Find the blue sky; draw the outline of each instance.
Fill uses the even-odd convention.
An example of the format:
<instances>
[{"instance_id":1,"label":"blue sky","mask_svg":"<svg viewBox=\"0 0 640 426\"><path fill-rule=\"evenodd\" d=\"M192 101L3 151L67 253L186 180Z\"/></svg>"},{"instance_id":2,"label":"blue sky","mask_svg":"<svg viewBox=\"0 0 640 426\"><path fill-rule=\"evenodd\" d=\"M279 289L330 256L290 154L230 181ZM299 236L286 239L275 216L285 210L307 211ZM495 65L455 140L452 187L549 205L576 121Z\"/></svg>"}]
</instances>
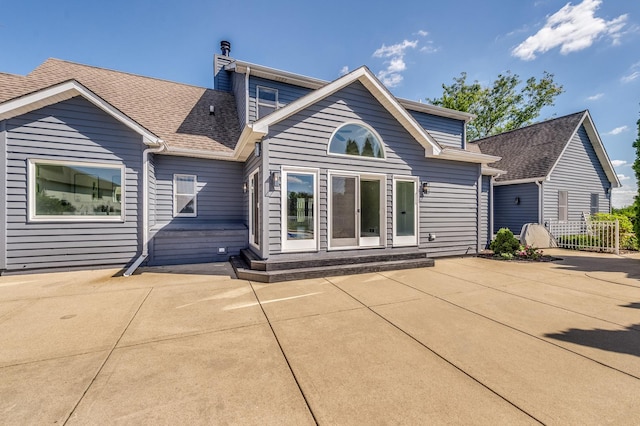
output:
<instances>
[{"instance_id":1,"label":"blue sky","mask_svg":"<svg viewBox=\"0 0 640 426\"><path fill-rule=\"evenodd\" d=\"M629 204L637 191L631 164L635 156L632 144L637 135L636 121L640 116L640 2L635 0L517 0L459 0L454 2L396 1L346 1L326 0L315 2L271 0L232 1L200 0L165 1L111 0L107 2L79 1L5 0L0 15L0 71L24 75L50 57L212 88L212 55L219 52L219 41L225 39L232 42L231 57L331 81L342 73L365 64L384 81L396 96L418 101L442 95L441 86L465 70L471 80L489 83L500 73L510 70L525 79L531 76L540 77L545 70L555 75L555 80L566 88L554 106L543 110L541 119L589 109L624 187L614 192L614 207Z\"/></svg>"}]
</instances>

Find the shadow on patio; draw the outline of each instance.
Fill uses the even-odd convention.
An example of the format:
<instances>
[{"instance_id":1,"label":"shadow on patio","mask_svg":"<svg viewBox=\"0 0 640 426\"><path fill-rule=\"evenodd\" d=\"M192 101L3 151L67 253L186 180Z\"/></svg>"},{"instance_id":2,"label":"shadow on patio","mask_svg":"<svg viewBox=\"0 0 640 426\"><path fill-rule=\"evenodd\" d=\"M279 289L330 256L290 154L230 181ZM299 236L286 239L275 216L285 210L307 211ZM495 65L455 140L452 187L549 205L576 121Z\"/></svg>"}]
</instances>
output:
<instances>
[{"instance_id":1,"label":"shadow on patio","mask_svg":"<svg viewBox=\"0 0 640 426\"><path fill-rule=\"evenodd\" d=\"M613 352L628 354L640 357L640 324L634 324L622 330L610 330L598 329L588 330L572 329L559 333L553 333L545 334L545 337L562 341L600 349Z\"/></svg>"},{"instance_id":2,"label":"shadow on patio","mask_svg":"<svg viewBox=\"0 0 640 426\"><path fill-rule=\"evenodd\" d=\"M561 254L554 254L563 259L557 263L557 269L573 271L583 271L587 273L592 272L616 272L626 274L626 278L638 280L640 285L640 260L631 258L623 258L612 255L604 257L600 256L576 255L570 255L565 251Z\"/></svg>"}]
</instances>

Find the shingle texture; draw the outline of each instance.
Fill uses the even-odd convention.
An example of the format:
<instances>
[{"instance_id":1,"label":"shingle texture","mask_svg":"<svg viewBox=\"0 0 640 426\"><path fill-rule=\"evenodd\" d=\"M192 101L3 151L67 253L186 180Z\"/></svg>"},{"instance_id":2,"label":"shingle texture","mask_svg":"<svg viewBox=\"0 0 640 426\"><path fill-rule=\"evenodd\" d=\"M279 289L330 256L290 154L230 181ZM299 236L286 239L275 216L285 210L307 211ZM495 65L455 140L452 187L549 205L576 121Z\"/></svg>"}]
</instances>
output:
<instances>
[{"instance_id":1,"label":"shingle texture","mask_svg":"<svg viewBox=\"0 0 640 426\"><path fill-rule=\"evenodd\" d=\"M171 147L212 152L232 152L239 138L240 130L235 101L233 94L214 90L78 64L50 58L25 77L6 74L0 74L0 102L42 89L72 79L77 81L145 128L162 139ZM209 105L214 105L215 115L209 115Z\"/></svg>"},{"instance_id":2,"label":"shingle texture","mask_svg":"<svg viewBox=\"0 0 640 426\"><path fill-rule=\"evenodd\" d=\"M498 177L496 181L508 181L524 179L543 178L548 175L574 132L585 117L586 111L584 111L531 125L520 129L473 141L467 146L477 146L483 154L494 155L503 158L490 166L507 171L507 173Z\"/></svg>"}]
</instances>

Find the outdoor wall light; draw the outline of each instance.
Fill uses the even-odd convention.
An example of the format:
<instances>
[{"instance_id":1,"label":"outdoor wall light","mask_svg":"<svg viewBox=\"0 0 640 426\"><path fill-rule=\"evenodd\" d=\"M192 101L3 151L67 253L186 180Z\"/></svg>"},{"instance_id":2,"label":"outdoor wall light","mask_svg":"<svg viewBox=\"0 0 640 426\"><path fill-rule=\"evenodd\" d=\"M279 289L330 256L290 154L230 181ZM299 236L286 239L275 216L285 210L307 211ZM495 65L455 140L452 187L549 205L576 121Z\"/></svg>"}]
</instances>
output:
<instances>
[{"instance_id":1,"label":"outdoor wall light","mask_svg":"<svg viewBox=\"0 0 640 426\"><path fill-rule=\"evenodd\" d=\"M243 193L246 193L248 190L248 185L246 181L244 183L243 181L242 190L243 188Z\"/></svg>"},{"instance_id":2,"label":"outdoor wall light","mask_svg":"<svg viewBox=\"0 0 640 426\"><path fill-rule=\"evenodd\" d=\"M256 142L254 151L255 157L260 157L261 155L262 147L262 143L260 142Z\"/></svg>"},{"instance_id":3,"label":"outdoor wall light","mask_svg":"<svg viewBox=\"0 0 640 426\"><path fill-rule=\"evenodd\" d=\"M275 171L271 172L271 180L274 188L279 188L281 183L281 175L280 171Z\"/></svg>"},{"instance_id":4,"label":"outdoor wall light","mask_svg":"<svg viewBox=\"0 0 640 426\"><path fill-rule=\"evenodd\" d=\"M520 199L519 197L515 197L515 200L514 201L516 205L519 205L520 203Z\"/></svg>"},{"instance_id":5,"label":"outdoor wall light","mask_svg":"<svg viewBox=\"0 0 640 426\"><path fill-rule=\"evenodd\" d=\"M422 194L425 195L429 193L430 191L430 187L428 182L422 182Z\"/></svg>"}]
</instances>

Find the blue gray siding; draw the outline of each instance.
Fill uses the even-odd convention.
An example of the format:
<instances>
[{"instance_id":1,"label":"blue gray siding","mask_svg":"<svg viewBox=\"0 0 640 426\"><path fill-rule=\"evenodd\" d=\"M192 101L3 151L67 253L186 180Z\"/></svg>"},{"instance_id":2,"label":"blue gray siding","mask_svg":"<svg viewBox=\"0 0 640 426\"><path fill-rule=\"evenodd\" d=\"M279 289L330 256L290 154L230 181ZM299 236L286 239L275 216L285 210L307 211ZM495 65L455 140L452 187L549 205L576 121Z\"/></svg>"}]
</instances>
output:
<instances>
[{"instance_id":1,"label":"blue gray siding","mask_svg":"<svg viewBox=\"0 0 640 426\"><path fill-rule=\"evenodd\" d=\"M298 99L312 91L313 90L301 87L252 76L249 77L249 122L253 122L256 121L256 104L257 86L262 86L272 88L278 90L278 108L282 107Z\"/></svg>"},{"instance_id":2,"label":"blue gray siding","mask_svg":"<svg viewBox=\"0 0 640 426\"><path fill-rule=\"evenodd\" d=\"M141 186L142 153L143 149L141 137L81 97L77 97L9 120L6 125L7 135L7 209L7 271L15 271L44 268L92 267L110 265L124 266L132 261L140 253L140 220L141 210L138 203ZM125 166L124 206L126 215L124 222L83 222L29 223L27 208L27 159L38 159L80 161L94 161Z\"/></svg>"},{"instance_id":3,"label":"blue gray siding","mask_svg":"<svg viewBox=\"0 0 640 426\"><path fill-rule=\"evenodd\" d=\"M438 143L444 146L448 146L458 148L463 148L464 144L464 121L450 118L437 116L430 114L409 110L408 111L418 123L434 137Z\"/></svg>"},{"instance_id":4,"label":"blue gray siding","mask_svg":"<svg viewBox=\"0 0 640 426\"><path fill-rule=\"evenodd\" d=\"M155 165L155 156L150 154L148 157L148 204L149 226L152 227L156 222L156 188Z\"/></svg>"},{"instance_id":5,"label":"blue gray siding","mask_svg":"<svg viewBox=\"0 0 640 426\"><path fill-rule=\"evenodd\" d=\"M486 249L492 237L490 229L490 188L491 176L482 176L482 183L480 205L480 247Z\"/></svg>"},{"instance_id":6,"label":"blue gray siding","mask_svg":"<svg viewBox=\"0 0 640 426\"><path fill-rule=\"evenodd\" d=\"M247 122L246 105L246 100L245 79L243 74L233 73L232 78L232 89L236 102L236 106L238 115L238 119L240 128L243 128Z\"/></svg>"},{"instance_id":7,"label":"blue gray siding","mask_svg":"<svg viewBox=\"0 0 640 426\"><path fill-rule=\"evenodd\" d=\"M526 184L494 186L494 232L496 232L501 228L508 228L516 235L520 234L523 225L527 223L538 223L538 201L539 197L538 192L538 187L536 183L524 183ZM516 196L519 200L519 204L515 204Z\"/></svg>"},{"instance_id":8,"label":"blue gray siding","mask_svg":"<svg viewBox=\"0 0 640 426\"><path fill-rule=\"evenodd\" d=\"M242 181L243 163L163 155L155 155L154 162L156 187L155 196L155 226L151 227L150 264L154 265L208 262L226 260L230 254L238 254L239 250L247 246L247 229L244 223ZM174 174L192 174L197 176L197 218L173 218L173 178ZM225 248L225 254L219 254L218 248Z\"/></svg>"},{"instance_id":9,"label":"blue gray siding","mask_svg":"<svg viewBox=\"0 0 640 426\"><path fill-rule=\"evenodd\" d=\"M214 89L223 91L232 92L232 83L230 75L231 73L224 70L224 67L234 60L230 57L216 54L214 57Z\"/></svg>"},{"instance_id":10,"label":"blue gray siding","mask_svg":"<svg viewBox=\"0 0 640 426\"><path fill-rule=\"evenodd\" d=\"M419 246L433 256L475 253L478 241L477 200L477 185L480 168L475 164L453 162L424 158L424 150L375 98L359 83L355 83L271 127L264 146L268 152L270 168L275 169L285 166L309 167L319 169L320 198L319 202L320 234L320 250L327 250L327 170L385 174L387 183L387 230L386 240L388 248L392 246L393 224L392 199L393 195L393 176L413 176L430 183L430 193L419 198L420 223L419 236ZM353 157L327 157L327 145L332 132L343 123L352 120L359 120L372 126L380 135L385 145L386 159L382 161ZM269 221L269 251L271 255L279 253L281 249L280 207L280 191L272 191L267 194ZM436 240L428 242L428 233L436 234Z\"/></svg>"},{"instance_id":11,"label":"blue gray siding","mask_svg":"<svg viewBox=\"0 0 640 426\"><path fill-rule=\"evenodd\" d=\"M7 190L6 179L4 179L0 185L0 275L6 267L6 196ZM7 176L6 171L6 121L0 121L0 174L3 176Z\"/></svg>"},{"instance_id":12,"label":"blue gray siding","mask_svg":"<svg viewBox=\"0 0 640 426\"><path fill-rule=\"evenodd\" d=\"M550 180L543 183L544 193L544 220L558 220L558 191L568 191L568 220L580 220L583 212L590 213L590 197L593 192L599 194L599 206L600 212L610 212L610 197L605 191L609 184L605 173L590 141L584 126L581 126L571 140L551 174Z\"/></svg>"}]
</instances>

